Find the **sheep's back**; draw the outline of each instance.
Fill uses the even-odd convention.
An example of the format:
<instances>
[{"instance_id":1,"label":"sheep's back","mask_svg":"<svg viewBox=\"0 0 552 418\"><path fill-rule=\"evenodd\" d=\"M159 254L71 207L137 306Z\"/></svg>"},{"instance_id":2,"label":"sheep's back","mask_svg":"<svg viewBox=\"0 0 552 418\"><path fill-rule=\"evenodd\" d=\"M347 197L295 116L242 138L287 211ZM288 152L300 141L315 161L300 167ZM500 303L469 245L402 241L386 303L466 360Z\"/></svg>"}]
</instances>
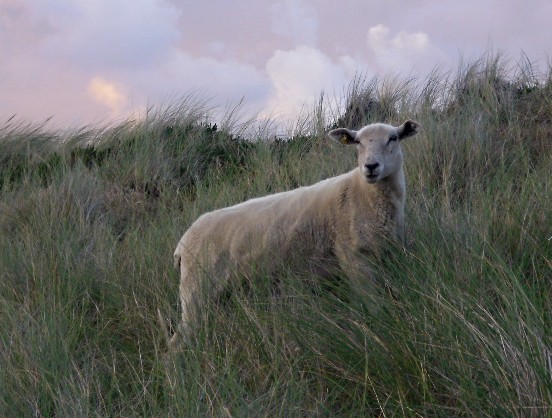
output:
<instances>
[{"instance_id":1,"label":"sheep's back","mask_svg":"<svg viewBox=\"0 0 552 418\"><path fill-rule=\"evenodd\" d=\"M246 201L237 205L207 213L201 216L184 235L181 243L194 258L203 257L209 265L220 264L222 260L236 268L241 264L270 263L312 263L316 260L326 259L332 255L335 229L332 225L334 202L338 197L341 186L349 174L325 180L314 185Z\"/></svg>"}]
</instances>

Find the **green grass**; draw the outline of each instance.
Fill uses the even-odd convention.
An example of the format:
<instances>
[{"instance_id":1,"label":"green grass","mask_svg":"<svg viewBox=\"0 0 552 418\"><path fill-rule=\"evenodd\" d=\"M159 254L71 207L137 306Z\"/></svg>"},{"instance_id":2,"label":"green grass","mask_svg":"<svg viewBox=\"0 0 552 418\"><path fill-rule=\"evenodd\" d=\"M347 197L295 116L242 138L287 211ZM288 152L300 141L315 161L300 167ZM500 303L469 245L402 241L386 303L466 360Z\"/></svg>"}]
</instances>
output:
<instances>
[{"instance_id":1,"label":"green grass","mask_svg":"<svg viewBox=\"0 0 552 418\"><path fill-rule=\"evenodd\" d=\"M435 73L426 80L354 80L346 96L347 112L323 100L282 142L250 124L240 125L233 114L217 126L209 118L209 106L192 96L174 106L150 113L145 120L64 132L49 132L47 128L9 120L0 130L0 416L497 416L540 417L552 415L552 72L537 77L528 63L517 67L489 55L478 62L461 66L454 75ZM355 152L329 143L323 134L339 121L352 125L376 121L400 123L409 117L423 124L423 133L404 144L408 184L407 213L408 245L373 266L387 286L377 287L370 283L322 283L295 270L282 273L280 294L275 298L263 274L248 279L252 286L232 289L227 299L209 303L195 338L182 352L170 357L157 310L173 328L179 320L178 274L172 267L172 251L183 232L201 213L250 198L306 185L353 168Z\"/></svg>"}]
</instances>

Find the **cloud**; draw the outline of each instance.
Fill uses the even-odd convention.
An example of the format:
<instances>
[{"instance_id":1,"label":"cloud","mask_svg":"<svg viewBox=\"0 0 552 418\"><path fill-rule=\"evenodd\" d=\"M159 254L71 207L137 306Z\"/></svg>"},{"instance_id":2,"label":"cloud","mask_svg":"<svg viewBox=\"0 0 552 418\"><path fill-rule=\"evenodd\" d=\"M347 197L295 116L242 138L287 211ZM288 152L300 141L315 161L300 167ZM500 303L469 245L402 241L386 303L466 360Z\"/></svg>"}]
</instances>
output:
<instances>
[{"instance_id":1,"label":"cloud","mask_svg":"<svg viewBox=\"0 0 552 418\"><path fill-rule=\"evenodd\" d=\"M0 0L0 56L5 57L0 62L0 121L16 113L23 118L40 120L53 115L58 123L107 119L116 113L122 117L136 110L196 91L199 97L214 97L213 103L235 102L244 97L248 108L295 115L304 103L322 91L329 95L348 84L357 71L367 75L396 73L423 75L438 65L445 69L455 64L459 54L473 56L492 46L516 57L522 49L533 59L546 60L552 26L545 24L552 8L548 0L536 0L530 9L513 0L505 0L508 7L496 0L480 4L476 12L471 2L436 3L423 0L409 6L389 1L385 9L374 7L374 1L352 0L345 5L327 0L237 0L233 2L201 2L192 7L180 0L75 0ZM458 18L442 20L445 15Z\"/></svg>"},{"instance_id":2,"label":"cloud","mask_svg":"<svg viewBox=\"0 0 552 418\"><path fill-rule=\"evenodd\" d=\"M88 87L88 92L95 101L109 108L112 117L118 116L127 103L127 100L121 89L114 84L101 77L95 77L90 80Z\"/></svg>"},{"instance_id":3,"label":"cloud","mask_svg":"<svg viewBox=\"0 0 552 418\"><path fill-rule=\"evenodd\" d=\"M0 52L3 56L12 57L21 55L30 50L35 51L40 41L45 37L53 33L53 28L49 25L48 21L41 16L34 15L26 1L16 0L0 0L0 40Z\"/></svg>"},{"instance_id":4,"label":"cloud","mask_svg":"<svg viewBox=\"0 0 552 418\"><path fill-rule=\"evenodd\" d=\"M244 98L244 105L242 110L254 113L259 111L270 88L269 81L263 71L245 63L230 59L215 58L208 56L201 56L197 57L183 51L176 51L173 55L161 65L153 70L131 73L124 79L125 91L129 92L129 100L136 106L147 103L154 105L172 103L180 97L191 94L201 101L207 101L210 106L235 105Z\"/></svg>"},{"instance_id":5,"label":"cloud","mask_svg":"<svg viewBox=\"0 0 552 418\"><path fill-rule=\"evenodd\" d=\"M267 111L286 117L299 114L302 107L308 99L313 99L323 91L328 96L337 95L350 81L361 64L349 56L340 57L336 62L317 49L312 47L301 45L291 50L283 51L277 50L266 64L266 70L272 85L272 92L267 102Z\"/></svg>"},{"instance_id":6,"label":"cloud","mask_svg":"<svg viewBox=\"0 0 552 418\"><path fill-rule=\"evenodd\" d=\"M271 6L270 10L272 18L272 31L276 34L289 39L295 44L315 45L318 35L318 20L315 9L300 0L281 0Z\"/></svg>"},{"instance_id":7,"label":"cloud","mask_svg":"<svg viewBox=\"0 0 552 418\"><path fill-rule=\"evenodd\" d=\"M133 110L130 105L141 107L148 101L158 102L160 88L151 88L147 94L141 93L147 84L133 83L133 80L151 80L160 84L167 83L160 72L163 65L174 58L180 35L178 24L179 11L165 0L122 0L115 2L109 0L83 1L51 0L0 0L0 40L0 55L9 58L0 62L0 88L5 98L0 105L0 119L15 113L26 119L41 120L54 115L57 122L69 123L125 116ZM173 92L179 87L174 84Z\"/></svg>"},{"instance_id":8,"label":"cloud","mask_svg":"<svg viewBox=\"0 0 552 418\"><path fill-rule=\"evenodd\" d=\"M394 36L391 35L391 31L387 26L380 24L369 28L367 38L367 44L372 53L376 66L379 71L388 71L403 72L414 69L419 70L421 66L426 71L436 64L436 61L441 55L437 49L432 45L428 34L420 31L411 33L404 31L400 31Z\"/></svg>"},{"instance_id":9,"label":"cloud","mask_svg":"<svg viewBox=\"0 0 552 418\"><path fill-rule=\"evenodd\" d=\"M120 70L150 67L158 63L170 54L180 35L177 24L179 14L176 8L164 1L156 0L141 0L138 4L133 0L121 0L114 2L110 0L104 0L68 2L64 0L50 0L46 2L27 0L33 4L34 14L45 16L51 27L55 28L56 33L46 39L44 49L50 56L60 59L64 59L76 66L92 70L103 70L107 67Z\"/></svg>"}]
</instances>

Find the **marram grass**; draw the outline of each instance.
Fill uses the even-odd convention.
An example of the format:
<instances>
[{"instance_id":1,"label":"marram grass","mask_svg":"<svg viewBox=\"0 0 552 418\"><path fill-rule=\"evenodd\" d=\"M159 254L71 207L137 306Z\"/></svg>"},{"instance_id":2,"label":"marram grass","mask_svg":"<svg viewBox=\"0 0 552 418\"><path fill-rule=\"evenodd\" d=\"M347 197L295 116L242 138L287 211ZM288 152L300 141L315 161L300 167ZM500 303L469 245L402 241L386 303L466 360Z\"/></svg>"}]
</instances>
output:
<instances>
[{"instance_id":1,"label":"marram grass","mask_svg":"<svg viewBox=\"0 0 552 418\"><path fill-rule=\"evenodd\" d=\"M228 118L220 128L209 120L209 107L188 97L177 105L151 113L145 120L70 132L50 132L45 128L9 121L0 129L0 416L490 416L544 417L552 415L552 86L550 73L536 77L528 64L513 70L498 57L489 57L460 67L455 76L434 73L427 80L354 80L343 105L321 101L284 140L276 139L266 130L246 127ZM324 139L324 132L338 122L350 126L375 121L399 123L408 117L421 123L424 132L404 145L408 185L407 208L407 247L394 249L384 260L371 260L383 285L349 282L345 276L325 284L300 272L286 271L279 280L277 293L261 272L229 290L226 298L209 303L194 339L180 354L169 355L159 315L171 331L178 324L178 274L172 267L172 252L183 231L203 212L254 197L297 187L349 170L355 163L354 154Z\"/></svg>"}]
</instances>

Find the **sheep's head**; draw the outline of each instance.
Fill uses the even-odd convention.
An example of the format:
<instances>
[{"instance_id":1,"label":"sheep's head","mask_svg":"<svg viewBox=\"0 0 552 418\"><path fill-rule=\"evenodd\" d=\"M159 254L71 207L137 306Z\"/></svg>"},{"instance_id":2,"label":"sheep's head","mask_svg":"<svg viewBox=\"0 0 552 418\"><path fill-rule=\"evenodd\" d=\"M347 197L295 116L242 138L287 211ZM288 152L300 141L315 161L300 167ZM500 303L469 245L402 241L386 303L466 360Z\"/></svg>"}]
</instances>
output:
<instances>
[{"instance_id":1,"label":"sheep's head","mask_svg":"<svg viewBox=\"0 0 552 418\"><path fill-rule=\"evenodd\" d=\"M369 183L375 183L399 171L402 167L403 157L400 145L400 141L406 138L414 136L418 132L420 125L414 121L408 120L398 127L379 123L368 125L357 131L341 128L335 129L329 132L329 137L338 142L345 144L353 144L357 146L359 168Z\"/></svg>"}]
</instances>

